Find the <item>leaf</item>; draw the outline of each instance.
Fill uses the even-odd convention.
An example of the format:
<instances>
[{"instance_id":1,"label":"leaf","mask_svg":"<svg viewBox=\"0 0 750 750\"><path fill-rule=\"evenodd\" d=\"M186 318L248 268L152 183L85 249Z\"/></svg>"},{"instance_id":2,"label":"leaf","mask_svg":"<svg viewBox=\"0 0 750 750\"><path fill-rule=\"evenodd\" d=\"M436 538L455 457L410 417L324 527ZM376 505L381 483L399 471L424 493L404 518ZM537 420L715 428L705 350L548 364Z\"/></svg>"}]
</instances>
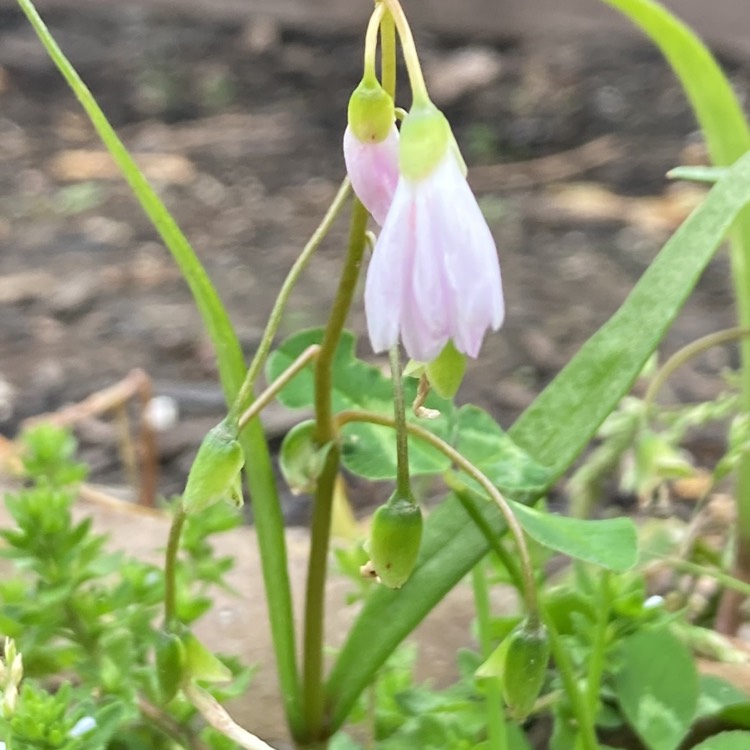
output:
<instances>
[{"instance_id":1,"label":"leaf","mask_svg":"<svg viewBox=\"0 0 750 750\"><path fill-rule=\"evenodd\" d=\"M516 518L527 535L543 546L571 557L601 566L617 572L623 572L633 567L638 559L637 532L632 520L626 517L599 520L579 519L541 511L506 498ZM468 492L486 502L492 502L480 488L469 487L458 474L452 473L446 475L447 483L459 497L462 492Z\"/></svg>"},{"instance_id":2,"label":"leaf","mask_svg":"<svg viewBox=\"0 0 750 750\"><path fill-rule=\"evenodd\" d=\"M737 161L670 239L615 315L598 331L512 427L508 435L540 464L554 465L553 476L562 473L580 453L608 413L625 394L671 324L727 230L750 198L750 154ZM400 642L442 598L487 553L487 543L454 496L440 505L427 520L420 559L411 579L402 592L373 589L336 659L326 689L332 728L340 726L362 690ZM501 534L505 528L496 510L487 503L480 511L494 533Z\"/></svg>"},{"instance_id":3,"label":"leaf","mask_svg":"<svg viewBox=\"0 0 750 750\"><path fill-rule=\"evenodd\" d=\"M518 446L487 413L475 406L469 405L459 409L456 428L457 436L456 449L482 471L500 491L516 499L529 501L543 495L550 483L552 475L550 470L536 462L529 454Z\"/></svg>"},{"instance_id":4,"label":"leaf","mask_svg":"<svg viewBox=\"0 0 750 750\"><path fill-rule=\"evenodd\" d=\"M728 708L745 708L749 705L748 696L729 682L717 676L711 675L700 675L699 679L700 691L698 706L695 718L709 717L719 714Z\"/></svg>"},{"instance_id":5,"label":"leaf","mask_svg":"<svg viewBox=\"0 0 750 750\"><path fill-rule=\"evenodd\" d=\"M633 567L637 561L638 554L636 529L632 519L626 517L598 520L583 520L540 511L509 500L517 518L528 535L544 546L575 558L604 567L617 572L624 572Z\"/></svg>"},{"instance_id":6,"label":"leaf","mask_svg":"<svg viewBox=\"0 0 750 750\"><path fill-rule=\"evenodd\" d=\"M625 716L650 750L675 750L689 729L696 710L698 699L698 677L690 651L665 628L637 632L623 643L619 656L623 666L615 675L615 693Z\"/></svg>"},{"instance_id":7,"label":"leaf","mask_svg":"<svg viewBox=\"0 0 750 750\"><path fill-rule=\"evenodd\" d=\"M744 731L727 731L713 736L694 746L693 750L746 750L750 745L750 732Z\"/></svg>"}]
</instances>

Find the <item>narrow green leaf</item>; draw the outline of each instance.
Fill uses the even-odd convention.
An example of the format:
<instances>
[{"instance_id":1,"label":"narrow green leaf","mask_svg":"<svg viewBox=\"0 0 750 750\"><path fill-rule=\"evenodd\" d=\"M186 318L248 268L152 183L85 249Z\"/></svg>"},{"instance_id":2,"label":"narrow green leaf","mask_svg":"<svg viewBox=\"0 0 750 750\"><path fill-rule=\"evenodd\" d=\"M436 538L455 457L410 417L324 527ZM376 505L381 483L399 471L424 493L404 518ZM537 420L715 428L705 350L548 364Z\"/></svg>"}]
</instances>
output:
<instances>
[{"instance_id":1,"label":"narrow green leaf","mask_svg":"<svg viewBox=\"0 0 750 750\"><path fill-rule=\"evenodd\" d=\"M670 170L666 175L668 179L700 182L713 184L726 174L726 167L688 166L679 166Z\"/></svg>"},{"instance_id":2,"label":"narrow green leaf","mask_svg":"<svg viewBox=\"0 0 750 750\"><path fill-rule=\"evenodd\" d=\"M88 117L125 178L138 201L171 253L191 291L207 332L215 348L220 376L227 405L233 402L245 376L246 368L240 344L222 302L190 244L117 135L91 93L57 44L30 0L18 0L19 5L54 63L79 100ZM240 438L245 456L252 456L246 474L254 509L254 516L263 563L263 571L280 679L287 712L292 725L298 722L300 698L295 654L294 621L291 599L283 521L272 464L266 440L259 420L252 420Z\"/></svg>"},{"instance_id":3,"label":"narrow green leaf","mask_svg":"<svg viewBox=\"0 0 750 750\"><path fill-rule=\"evenodd\" d=\"M615 676L615 693L625 716L650 750L675 750L690 727L698 702L698 675L689 649L665 628L644 630L627 639L622 645L619 656L622 666Z\"/></svg>"},{"instance_id":4,"label":"narrow green leaf","mask_svg":"<svg viewBox=\"0 0 750 750\"><path fill-rule=\"evenodd\" d=\"M630 18L659 48L673 69L684 89L704 133L712 160L718 166L730 165L750 148L750 129L737 99L727 79L710 51L690 28L678 19L664 6L652 0L602 0L607 4L617 9Z\"/></svg>"},{"instance_id":5,"label":"narrow green leaf","mask_svg":"<svg viewBox=\"0 0 750 750\"><path fill-rule=\"evenodd\" d=\"M668 242L615 315L589 341L509 431L510 437L542 464L554 464L555 474L562 473L582 450L605 417L628 390L679 311L708 261L744 205L750 200L750 154L733 166ZM421 557L409 582L400 593L377 588L372 591L339 654L326 688L333 728L340 726L360 693L394 649L458 581L487 553L487 544L454 496L440 505L427 520ZM505 529L497 511L488 504L480 509L492 529L499 534Z\"/></svg>"}]
</instances>

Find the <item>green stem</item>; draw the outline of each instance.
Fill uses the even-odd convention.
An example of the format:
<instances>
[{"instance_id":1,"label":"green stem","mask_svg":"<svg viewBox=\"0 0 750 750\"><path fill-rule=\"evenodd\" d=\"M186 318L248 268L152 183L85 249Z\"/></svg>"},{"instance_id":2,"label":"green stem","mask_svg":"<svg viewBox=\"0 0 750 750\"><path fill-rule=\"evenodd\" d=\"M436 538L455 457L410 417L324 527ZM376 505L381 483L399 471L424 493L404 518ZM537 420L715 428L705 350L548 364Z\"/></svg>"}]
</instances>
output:
<instances>
[{"instance_id":1,"label":"green stem","mask_svg":"<svg viewBox=\"0 0 750 750\"><path fill-rule=\"evenodd\" d=\"M384 89L395 103L396 99L396 32L393 17L390 12L386 10L383 16L380 27L381 45L381 73L382 85Z\"/></svg>"},{"instance_id":2,"label":"green stem","mask_svg":"<svg viewBox=\"0 0 750 750\"><path fill-rule=\"evenodd\" d=\"M165 558L164 575L165 579L164 598L164 608L165 628L172 631L177 624L176 601L176 567L182 529L187 518L185 510L180 502L174 512L169 532Z\"/></svg>"},{"instance_id":3,"label":"green stem","mask_svg":"<svg viewBox=\"0 0 750 750\"><path fill-rule=\"evenodd\" d=\"M397 471L396 484L397 494L393 497L411 498L409 467L407 430L406 423L404 394L398 343L389 350L390 367L393 385L394 403L394 412L396 432Z\"/></svg>"},{"instance_id":4,"label":"green stem","mask_svg":"<svg viewBox=\"0 0 750 750\"><path fill-rule=\"evenodd\" d=\"M358 199L353 205L348 251L337 293L323 338L315 369L315 392L316 438L319 445L334 444L328 455L317 484L312 512L311 543L306 592L303 645L303 706L305 739L320 739L325 736L324 715L323 660L325 606L324 599L333 497L340 456L339 447L335 444L336 432L332 414L332 364L356 287L366 243L365 234L369 214Z\"/></svg>"},{"instance_id":5,"label":"green stem","mask_svg":"<svg viewBox=\"0 0 750 750\"><path fill-rule=\"evenodd\" d=\"M467 493L455 493L468 515L483 535L489 547L495 554L506 569L514 586L519 592L523 592L523 578L517 562L503 545L501 537L493 533L489 524L479 510L475 502L475 498Z\"/></svg>"},{"instance_id":6,"label":"green stem","mask_svg":"<svg viewBox=\"0 0 750 750\"><path fill-rule=\"evenodd\" d=\"M677 351L663 364L650 383L644 398L644 402L647 410L651 409L661 388L672 375L694 357L715 346L750 337L750 326L746 327L736 327L709 334L694 341Z\"/></svg>"},{"instance_id":7,"label":"green stem","mask_svg":"<svg viewBox=\"0 0 750 750\"><path fill-rule=\"evenodd\" d=\"M331 228L350 194L351 188L349 179L345 177L322 220L289 271L276 298L262 337L233 406L234 412L239 413L251 398L255 383L267 358L282 319L283 313L293 289L309 261Z\"/></svg>"},{"instance_id":8,"label":"green stem","mask_svg":"<svg viewBox=\"0 0 750 750\"><path fill-rule=\"evenodd\" d=\"M242 430L253 419L258 416L263 409L271 403L279 392L312 360L317 356L320 350L320 345L311 345L302 352L287 369L282 372L253 402L238 420L238 431Z\"/></svg>"},{"instance_id":9,"label":"green stem","mask_svg":"<svg viewBox=\"0 0 750 750\"><path fill-rule=\"evenodd\" d=\"M610 609L610 584L608 571L604 570L601 575L593 639L589 658L587 686L587 697L590 717L596 717L599 708L601 683L604 671Z\"/></svg>"},{"instance_id":10,"label":"green stem","mask_svg":"<svg viewBox=\"0 0 750 750\"><path fill-rule=\"evenodd\" d=\"M384 13L384 8L379 2L375 7L367 27L365 38L364 63L364 80L377 81L376 70L376 59L378 32Z\"/></svg>"},{"instance_id":11,"label":"green stem","mask_svg":"<svg viewBox=\"0 0 750 750\"><path fill-rule=\"evenodd\" d=\"M533 568L524 533L511 508L503 496L481 470L445 441L418 425L408 422L406 428L408 432L431 445L450 459L455 465L479 484L499 508L516 543L520 560L523 580L522 592L528 615L533 618L538 616L538 601ZM396 428L394 419L376 413L363 410L346 410L339 413L336 418L337 424L341 427L350 422L366 422Z\"/></svg>"},{"instance_id":12,"label":"green stem","mask_svg":"<svg viewBox=\"0 0 750 750\"><path fill-rule=\"evenodd\" d=\"M425 102L429 102L429 97L419 61L413 36L408 21L398 0L382 0L392 17L399 35L414 100Z\"/></svg>"},{"instance_id":13,"label":"green stem","mask_svg":"<svg viewBox=\"0 0 750 750\"><path fill-rule=\"evenodd\" d=\"M599 746L592 716L585 695L579 686L572 661L559 634L556 629L553 621L542 604L541 613L542 620L548 632L553 659L574 713L578 722L578 726L581 743L581 750L599 750Z\"/></svg>"},{"instance_id":14,"label":"green stem","mask_svg":"<svg viewBox=\"0 0 750 750\"><path fill-rule=\"evenodd\" d=\"M483 659L488 659L492 651L491 622L491 616L489 594L484 561L480 561L472 570L472 581L481 654ZM492 678L486 681L486 696L485 701L487 714L488 750L509 750L500 680L496 678Z\"/></svg>"},{"instance_id":15,"label":"green stem","mask_svg":"<svg viewBox=\"0 0 750 750\"><path fill-rule=\"evenodd\" d=\"M664 558L662 562L678 571L690 574L696 576L703 576L712 578L726 588L736 592L745 597L750 597L750 584L736 578L725 572L715 568L697 564L687 560L676 558Z\"/></svg>"}]
</instances>

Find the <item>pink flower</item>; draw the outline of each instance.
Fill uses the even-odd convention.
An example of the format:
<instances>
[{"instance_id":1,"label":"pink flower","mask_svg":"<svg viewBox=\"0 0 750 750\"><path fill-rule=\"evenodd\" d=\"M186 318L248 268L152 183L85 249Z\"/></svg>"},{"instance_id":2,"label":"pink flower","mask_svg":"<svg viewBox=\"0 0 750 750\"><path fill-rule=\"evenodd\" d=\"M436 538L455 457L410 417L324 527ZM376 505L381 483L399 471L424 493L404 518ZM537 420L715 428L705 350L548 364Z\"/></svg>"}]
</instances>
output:
<instances>
[{"instance_id":1,"label":"pink flower","mask_svg":"<svg viewBox=\"0 0 750 750\"><path fill-rule=\"evenodd\" d=\"M384 139L378 142L359 140L349 125L346 129L343 144L346 167L355 193L378 224L383 224L397 186L398 178L398 150L399 136L394 123Z\"/></svg>"},{"instance_id":2,"label":"pink flower","mask_svg":"<svg viewBox=\"0 0 750 750\"><path fill-rule=\"evenodd\" d=\"M504 306L497 250L491 233L464 175L455 146L438 147L442 155L431 169L419 171L422 164L430 165L417 150L422 143L414 138L414 151L419 160L410 162L411 152L404 153L406 134L402 126L401 139L401 174L368 270L365 291L365 304L369 334L374 350L378 353L395 345L400 336L409 357L427 363L438 356L448 341L452 340L458 351L476 358L487 329L497 330L503 322ZM437 147L429 143L430 154L437 154ZM404 176L404 165L411 169L411 177Z\"/></svg>"}]
</instances>

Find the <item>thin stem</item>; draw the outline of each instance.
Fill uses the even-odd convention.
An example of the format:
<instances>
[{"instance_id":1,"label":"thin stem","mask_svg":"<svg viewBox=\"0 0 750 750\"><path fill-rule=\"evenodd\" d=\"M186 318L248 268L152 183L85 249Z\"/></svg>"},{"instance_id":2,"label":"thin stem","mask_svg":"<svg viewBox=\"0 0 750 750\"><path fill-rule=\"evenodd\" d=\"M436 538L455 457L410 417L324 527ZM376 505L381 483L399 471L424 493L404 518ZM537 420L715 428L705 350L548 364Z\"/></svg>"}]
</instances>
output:
<instances>
[{"instance_id":1,"label":"thin stem","mask_svg":"<svg viewBox=\"0 0 750 750\"><path fill-rule=\"evenodd\" d=\"M599 746L592 717L584 693L579 687L572 661L559 634L556 629L553 621L542 605L541 612L542 620L547 630L549 636L552 655L566 693L578 721L581 744L581 750L599 750Z\"/></svg>"},{"instance_id":2,"label":"thin stem","mask_svg":"<svg viewBox=\"0 0 750 750\"><path fill-rule=\"evenodd\" d=\"M676 558L663 558L662 562L679 571L696 576L704 576L712 578L718 582L726 588L741 594L746 597L750 597L750 584L746 583L719 569L700 565L687 560Z\"/></svg>"},{"instance_id":3,"label":"thin stem","mask_svg":"<svg viewBox=\"0 0 750 750\"><path fill-rule=\"evenodd\" d=\"M514 586L520 593L523 589L523 578L517 562L503 545L500 537L493 532L489 524L476 506L474 498L465 493L459 493L457 497L472 521L482 534L490 547L507 571Z\"/></svg>"},{"instance_id":4,"label":"thin stem","mask_svg":"<svg viewBox=\"0 0 750 750\"><path fill-rule=\"evenodd\" d=\"M349 179L345 178L323 218L289 271L276 298L262 337L233 406L234 410L239 413L251 398L255 383L267 358L282 319L283 313L292 291L307 264L331 228L350 194L351 188Z\"/></svg>"},{"instance_id":5,"label":"thin stem","mask_svg":"<svg viewBox=\"0 0 750 750\"><path fill-rule=\"evenodd\" d=\"M274 750L274 748L237 724L223 707L207 692L191 681L183 690L188 699L208 723L208 724L245 750Z\"/></svg>"},{"instance_id":6,"label":"thin stem","mask_svg":"<svg viewBox=\"0 0 750 750\"><path fill-rule=\"evenodd\" d=\"M533 567L523 531L507 501L482 471L446 442L418 425L409 422L406 426L409 433L428 443L444 454L459 468L479 484L499 508L517 545L523 577L523 595L529 617L536 617L538 613L538 602ZM363 410L345 410L338 414L336 420L340 428L350 422L367 422L395 428L395 423L393 419L376 413Z\"/></svg>"},{"instance_id":7,"label":"thin stem","mask_svg":"<svg viewBox=\"0 0 750 750\"><path fill-rule=\"evenodd\" d=\"M315 370L315 393L316 439L319 445L333 444L317 482L312 514L310 553L307 579L303 643L303 696L304 730L309 739L318 739L324 732L323 648L325 609L324 600L333 498L340 457L339 447L335 444L336 431L332 415L332 364L357 283L366 244L365 233L369 214L359 200L355 199L353 205L348 252L336 295L317 359Z\"/></svg>"},{"instance_id":8,"label":"thin stem","mask_svg":"<svg viewBox=\"0 0 750 750\"><path fill-rule=\"evenodd\" d=\"M317 356L320 350L320 345L311 345L302 352L287 369L282 372L252 403L239 419L238 424L238 430L240 431L267 406L271 403L279 392L302 370Z\"/></svg>"},{"instance_id":9,"label":"thin stem","mask_svg":"<svg viewBox=\"0 0 750 750\"><path fill-rule=\"evenodd\" d=\"M488 659L492 651L491 622L491 616L489 594L484 561L480 561L472 570L472 582L476 613L481 654L483 659ZM488 750L509 750L500 682L498 678L490 678L486 683L486 694L485 701L487 716Z\"/></svg>"},{"instance_id":10,"label":"thin stem","mask_svg":"<svg viewBox=\"0 0 750 750\"><path fill-rule=\"evenodd\" d=\"M590 716L595 717L599 708L601 681L604 670L610 607L610 595L609 574L605 569L601 577L593 640L589 658L587 686L587 696Z\"/></svg>"},{"instance_id":11,"label":"thin stem","mask_svg":"<svg viewBox=\"0 0 750 750\"><path fill-rule=\"evenodd\" d=\"M385 10L380 27L381 51L381 73L382 85L384 89L395 103L396 97L396 33L394 21L390 11Z\"/></svg>"},{"instance_id":12,"label":"thin stem","mask_svg":"<svg viewBox=\"0 0 750 750\"><path fill-rule=\"evenodd\" d=\"M364 79L376 81L376 59L378 32L384 13L384 8L379 2L375 7L367 27L365 39L364 62Z\"/></svg>"},{"instance_id":13,"label":"thin stem","mask_svg":"<svg viewBox=\"0 0 750 750\"><path fill-rule=\"evenodd\" d=\"M694 357L715 346L733 341L750 337L750 327L734 327L732 328L709 334L694 341L679 350L668 359L655 375L648 388L644 400L646 408L650 410L656 399L657 394L667 380L681 367Z\"/></svg>"},{"instance_id":14,"label":"thin stem","mask_svg":"<svg viewBox=\"0 0 750 750\"><path fill-rule=\"evenodd\" d=\"M176 610L176 566L181 534L187 516L181 501L175 510L170 527L166 551L164 574L165 578L164 599L165 624L166 630L172 630L176 624L177 615Z\"/></svg>"},{"instance_id":15,"label":"thin stem","mask_svg":"<svg viewBox=\"0 0 750 750\"><path fill-rule=\"evenodd\" d=\"M400 355L398 343L389 350L390 367L393 385L394 403L394 412L396 432L397 472L396 482L397 496L401 498L411 498L411 493L409 469L408 445L404 394L400 360Z\"/></svg>"},{"instance_id":16,"label":"thin stem","mask_svg":"<svg viewBox=\"0 0 750 750\"><path fill-rule=\"evenodd\" d=\"M383 4L390 12L399 35L412 90L413 100L429 101L429 97L419 61L413 36L408 21L398 0L383 0Z\"/></svg>"}]
</instances>

